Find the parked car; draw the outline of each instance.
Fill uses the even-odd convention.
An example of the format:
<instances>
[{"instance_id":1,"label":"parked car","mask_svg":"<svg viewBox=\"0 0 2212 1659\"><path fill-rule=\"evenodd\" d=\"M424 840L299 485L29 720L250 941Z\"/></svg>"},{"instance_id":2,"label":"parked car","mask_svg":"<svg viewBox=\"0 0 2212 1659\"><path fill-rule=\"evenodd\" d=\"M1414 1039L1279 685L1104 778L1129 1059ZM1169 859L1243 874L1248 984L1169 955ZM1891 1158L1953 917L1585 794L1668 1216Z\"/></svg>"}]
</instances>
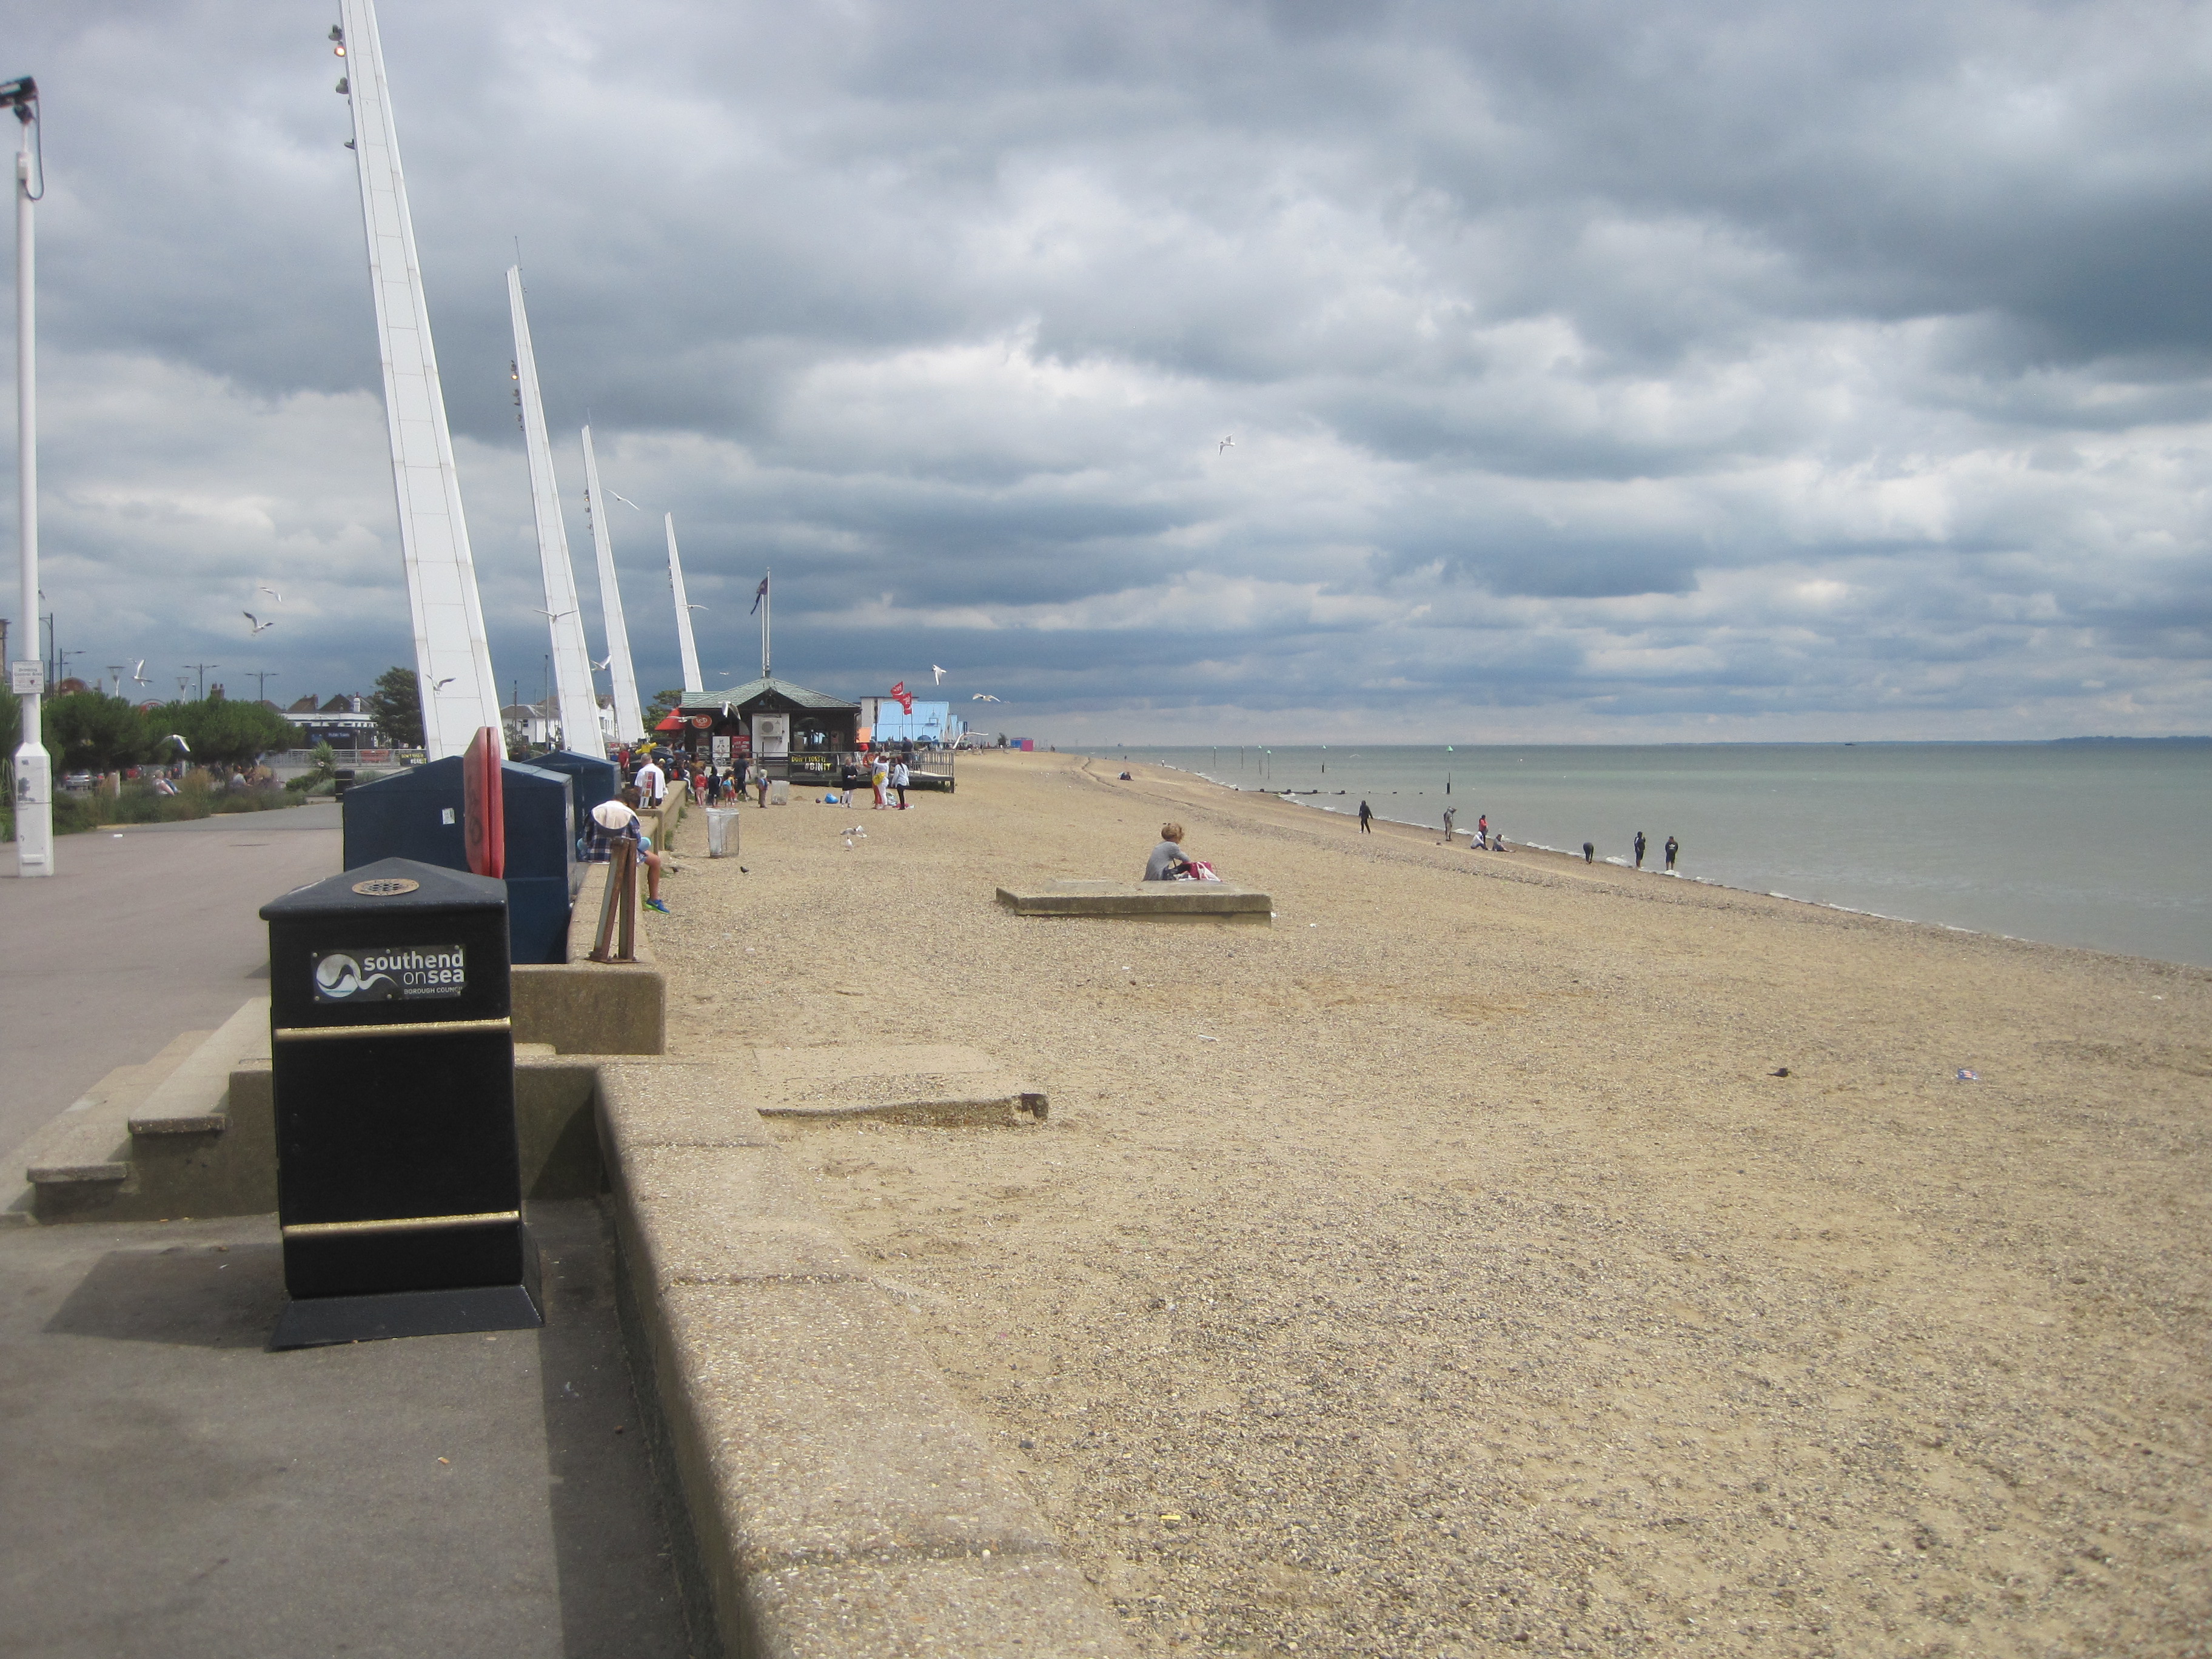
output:
<instances>
[{"instance_id":1,"label":"parked car","mask_svg":"<svg viewBox=\"0 0 2212 1659\"><path fill-rule=\"evenodd\" d=\"M61 780L61 787L66 792L76 793L89 793L94 787L94 780L92 773L81 771L64 775Z\"/></svg>"}]
</instances>

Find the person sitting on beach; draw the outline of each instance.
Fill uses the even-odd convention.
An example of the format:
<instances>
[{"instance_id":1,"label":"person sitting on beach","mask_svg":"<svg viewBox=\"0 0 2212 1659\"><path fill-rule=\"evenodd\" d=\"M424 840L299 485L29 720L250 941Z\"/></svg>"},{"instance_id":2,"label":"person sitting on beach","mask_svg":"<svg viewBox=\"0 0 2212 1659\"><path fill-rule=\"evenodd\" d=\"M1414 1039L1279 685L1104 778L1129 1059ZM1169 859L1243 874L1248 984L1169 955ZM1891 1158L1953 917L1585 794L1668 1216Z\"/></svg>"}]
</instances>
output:
<instances>
[{"instance_id":1,"label":"person sitting on beach","mask_svg":"<svg viewBox=\"0 0 2212 1659\"><path fill-rule=\"evenodd\" d=\"M659 854L651 849L650 838L641 832L637 809L641 795L635 786L625 787L618 799L601 803L590 812L583 861L592 863L610 862L614 842L627 839L637 846L636 859L646 868L647 884L646 908L665 914L668 908L658 896L662 861Z\"/></svg>"},{"instance_id":2,"label":"person sitting on beach","mask_svg":"<svg viewBox=\"0 0 2212 1659\"><path fill-rule=\"evenodd\" d=\"M1180 844L1185 831L1179 823L1170 822L1161 825L1161 842L1149 855L1143 879L1146 881L1175 880L1188 872L1188 861Z\"/></svg>"}]
</instances>

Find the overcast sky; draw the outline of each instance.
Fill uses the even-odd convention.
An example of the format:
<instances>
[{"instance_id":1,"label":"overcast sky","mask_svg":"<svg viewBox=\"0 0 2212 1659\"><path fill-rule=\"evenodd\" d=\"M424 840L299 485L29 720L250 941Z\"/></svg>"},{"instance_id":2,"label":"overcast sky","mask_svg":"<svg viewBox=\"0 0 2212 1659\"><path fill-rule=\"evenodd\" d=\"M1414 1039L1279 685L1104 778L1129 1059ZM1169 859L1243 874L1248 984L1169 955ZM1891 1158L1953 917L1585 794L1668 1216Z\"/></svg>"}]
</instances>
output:
<instances>
[{"instance_id":1,"label":"overcast sky","mask_svg":"<svg viewBox=\"0 0 2212 1659\"><path fill-rule=\"evenodd\" d=\"M751 589L774 567L778 672L855 698L945 665L952 696L999 695L996 725L1048 740L2002 738L2212 731L2212 7L2172 4L1279 3L599 3L385 0L381 32L483 601L501 688L540 694L546 644L503 283L519 241L593 655L602 654L576 428L592 420L605 483L651 511L612 510L634 647L647 693L679 680L658 517L676 513L709 686L758 672ZM40 210L45 587L74 672L144 657L156 693L198 661L235 695L351 691L411 653L349 125L324 9L290 0L4 0L5 74L35 73L44 94L50 194Z\"/></svg>"}]
</instances>

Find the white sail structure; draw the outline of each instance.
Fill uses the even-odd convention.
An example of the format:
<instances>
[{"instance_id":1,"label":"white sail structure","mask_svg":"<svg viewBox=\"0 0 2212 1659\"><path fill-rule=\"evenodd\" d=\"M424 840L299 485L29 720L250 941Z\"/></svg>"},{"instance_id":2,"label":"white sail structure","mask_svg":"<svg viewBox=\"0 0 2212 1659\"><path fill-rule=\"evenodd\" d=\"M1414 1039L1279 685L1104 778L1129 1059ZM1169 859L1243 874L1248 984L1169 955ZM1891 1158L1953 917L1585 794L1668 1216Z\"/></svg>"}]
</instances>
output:
<instances>
[{"instance_id":1,"label":"white sail structure","mask_svg":"<svg viewBox=\"0 0 2212 1659\"><path fill-rule=\"evenodd\" d=\"M507 280L516 354L516 372L527 449L556 691L564 749L599 758L607 749L599 722L596 696L544 418L519 265L508 269Z\"/></svg>"},{"instance_id":2,"label":"white sail structure","mask_svg":"<svg viewBox=\"0 0 2212 1659\"><path fill-rule=\"evenodd\" d=\"M580 432L586 475L587 516L592 530L615 715L615 737L622 744L636 743L646 732L612 552L591 430L587 424Z\"/></svg>"},{"instance_id":3,"label":"white sail structure","mask_svg":"<svg viewBox=\"0 0 2212 1659\"><path fill-rule=\"evenodd\" d=\"M670 575L677 620L685 694L703 694L704 689L694 636L690 606L688 602L672 513L665 514Z\"/></svg>"},{"instance_id":4,"label":"white sail structure","mask_svg":"<svg viewBox=\"0 0 2212 1659\"><path fill-rule=\"evenodd\" d=\"M372 289L380 344L390 443L403 554L414 633L426 749L431 760L459 755L479 727L501 728L501 708L478 594L372 0L340 0L340 17Z\"/></svg>"}]
</instances>

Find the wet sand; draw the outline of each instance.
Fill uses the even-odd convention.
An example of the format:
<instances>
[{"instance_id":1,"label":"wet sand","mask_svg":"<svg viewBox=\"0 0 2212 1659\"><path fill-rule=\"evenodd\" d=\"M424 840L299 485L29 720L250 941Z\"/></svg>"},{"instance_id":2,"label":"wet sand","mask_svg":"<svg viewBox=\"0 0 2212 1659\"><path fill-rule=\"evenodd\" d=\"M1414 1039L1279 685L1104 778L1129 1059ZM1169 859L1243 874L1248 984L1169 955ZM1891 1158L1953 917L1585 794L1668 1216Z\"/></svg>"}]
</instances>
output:
<instances>
[{"instance_id":1,"label":"wet sand","mask_svg":"<svg viewBox=\"0 0 2212 1659\"><path fill-rule=\"evenodd\" d=\"M1005 1056L1050 1089L1051 1122L1027 1131L794 1125L778 1133L1147 1653L2203 1654L2208 1650L2208 1127L2212 1105L2212 973L1869 918L1534 853L1482 854L1152 769L1036 754L963 759L960 791L898 814L808 803L744 814L744 860L708 862L694 822L652 937L671 975L672 1048L696 1055L767 1042L963 1041ZM1226 876L1274 894L1273 929L1017 919L992 902L1000 882L1137 873L1165 816Z\"/></svg>"}]
</instances>

